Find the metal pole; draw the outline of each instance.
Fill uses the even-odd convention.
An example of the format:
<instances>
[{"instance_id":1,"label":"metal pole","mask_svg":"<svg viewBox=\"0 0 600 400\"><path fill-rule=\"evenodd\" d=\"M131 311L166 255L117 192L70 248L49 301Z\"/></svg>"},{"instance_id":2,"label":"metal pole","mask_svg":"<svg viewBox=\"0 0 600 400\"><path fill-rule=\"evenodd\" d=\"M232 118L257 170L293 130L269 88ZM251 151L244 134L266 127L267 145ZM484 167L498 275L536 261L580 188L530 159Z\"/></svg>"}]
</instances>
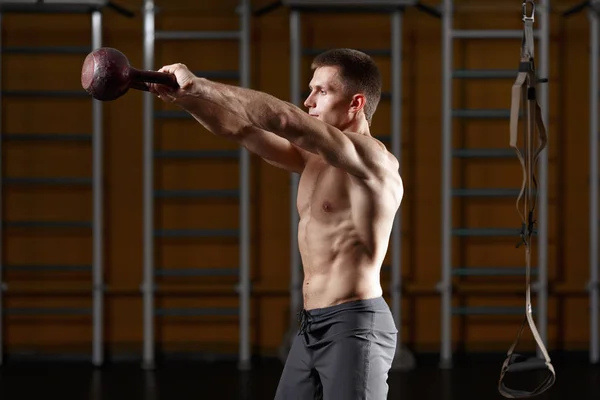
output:
<instances>
[{"instance_id":1,"label":"metal pole","mask_svg":"<svg viewBox=\"0 0 600 400\"><path fill-rule=\"evenodd\" d=\"M590 293L590 362L594 364L600 362L599 335L599 295L598 266L599 256L598 247L599 243L598 230L599 217L598 210L598 192L599 188L598 163L598 136L599 132L598 119L598 100L599 80L598 75L600 42L599 38L600 30L598 12L593 8L587 11L590 24L590 61L589 66L590 92L590 105L589 110L590 126L589 130L590 144L589 178L590 182L589 210L590 238L590 283L589 287Z\"/></svg>"},{"instance_id":2,"label":"metal pole","mask_svg":"<svg viewBox=\"0 0 600 400\"><path fill-rule=\"evenodd\" d=\"M144 338L143 351L143 368L148 369L154 368L154 270L153 213L154 209L153 194L153 137L154 133L153 126L153 95L145 92L143 100L144 158L144 282L142 286L143 298L143 334ZM154 59L154 14L155 8L153 0L145 0L144 29L144 68L148 70L153 69Z\"/></svg>"},{"instance_id":3,"label":"metal pole","mask_svg":"<svg viewBox=\"0 0 600 400\"><path fill-rule=\"evenodd\" d=\"M4 323L3 325L4 318L3 313L3 295L5 288L3 269L3 242L4 244L3 235L3 225L1 222L3 219L2 211L3 207L2 203L3 197L3 172L1 166L3 165L2 160L2 116L1 112L2 110L2 101L1 90L0 93L0 365L3 365L4 346L3 339ZM2 51L1 53L2 45L2 18L3 16L0 12L0 87L2 87L2 75L1 71Z\"/></svg>"},{"instance_id":4,"label":"metal pole","mask_svg":"<svg viewBox=\"0 0 600 400\"><path fill-rule=\"evenodd\" d=\"M451 71L453 63L452 52L452 25L453 9L451 0L444 0L443 4L442 27L443 42L442 47L442 83L443 87L442 102L442 219L441 229L442 235L441 268L442 281L440 286L442 310L441 315L441 353L440 368L450 368L452 363L451 342L451 267L451 210L451 191L452 175L451 171L452 165L451 155L452 147L452 122L451 118L452 104L452 90Z\"/></svg>"},{"instance_id":5,"label":"metal pole","mask_svg":"<svg viewBox=\"0 0 600 400\"><path fill-rule=\"evenodd\" d=\"M542 341L547 346L547 309L548 305L547 296L547 291L548 237L548 147L541 155L541 160L539 168L539 223L538 246L539 250L538 261L538 270L537 295L538 317L537 324ZM539 72L541 77L545 78L549 77L549 0L542 0L542 7L538 8L540 20L540 49L539 53L540 57L540 65ZM546 127L548 127L548 93L549 91L548 84L542 84L539 88L542 118ZM539 348L538 351L538 356L543 356Z\"/></svg>"},{"instance_id":6,"label":"metal pole","mask_svg":"<svg viewBox=\"0 0 600 400\"><path fill-rule=\"evenodd\" d=\"M239 361L238 368L242 370L249 370L251 366L250 359L250 283L250 254L249 250L250 234L249 224L250 190L249 180L250 158L247 149L240 147L240 195L241 199L240 206L240 276L239 299L240 326ZM250 87L250 56L249 52L250 40L250 5L248 0L242 0L239 11L241 28L240 41L240 81L242 87Z\"/></svg>"},{"instance_id":7,"label":"metal pole","mask_svg":"<svg viewBox=\"0 0 600 400\"><path fill-rule=\"evenodd\" d=\"M92 361L95 366L100 366L103 362L103 296L104 292L103 273L103 184L102 158L103 150L102 144L103 120L103 107L100 101L92 99L93 111L93 267L93 352ZM96 49L102 46L102 12L94 11L91 16L92 20L92 48Z\"/></svg>"},{"instance_id":8,"label":"metal pole","mask_svg":"<svg viewBox=\"0 0 600 400\"><path fill-rule=\"evenodd\" d=\"M392 36L391 40L392 46L391 52L392 64L392 95L391 99L392 111L392 125L391 146L392 152L398 160L400 165L399 172L402 166L401 153L402 113L402 24L403 10L396 10L391 14L392 24ZM402 342L401 337L402 328L401 307L401 213L399 209L394 220L392 235L392 254L391 277L391 307L394 320L398 330L397 349L396 355L399 355Z\"/></svg>"},{"instance_id":9,"label":"metal pole","mask_svg":"<svg viewBox=\"0 0 600 400\"><path fill-rule=\"evenodd\" d=\"M294 322L294 314L303 308L302 297L302 287L301 264L298 245L298 229L299 217L296 204L297 198L299 179L299 175L293 173L291 176L291 196L290 200L291 210L291 235L290 239L291 265L291 301L290 305L291 311L290 315L292 325ZM300 78L301 80L301 40L300 11L292 9L290 12L290 28L291 50L290 57L291 79L291 101L293 104L300 105L301 101Z\"/></svg>"}]
</instances>

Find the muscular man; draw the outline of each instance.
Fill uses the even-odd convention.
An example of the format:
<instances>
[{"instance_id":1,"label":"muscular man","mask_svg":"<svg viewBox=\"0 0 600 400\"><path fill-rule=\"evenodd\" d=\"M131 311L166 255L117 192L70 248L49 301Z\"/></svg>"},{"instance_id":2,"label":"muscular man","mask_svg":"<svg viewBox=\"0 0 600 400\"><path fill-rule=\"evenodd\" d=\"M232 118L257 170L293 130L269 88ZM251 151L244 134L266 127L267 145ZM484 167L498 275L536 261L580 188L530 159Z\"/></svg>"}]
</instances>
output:
<instances>
[{"instance_id":1,"label":"muscular man","mask_svg":"<svg viewBox=\"0 0 600 400\"><path fill-rule=\"evenodd\" d=\"M333 49L314 58L310 94L304 104L308 110L308 114L293 105L261 92L214 82L194 76L183 64L166 65L158 71L175 74L181 88L173 90L154 84L151 91L185 110L212 133L238 143L276 167L300 174L297 202L299 215L298 240L304 272L304 308L301 313L301 325L291 347L276 393L276 400L308 399L383 400L388 396L387 376L396 350L397 328L384 298L380 282L380 269L386 253L394 218L404 194L397 160L370 132L371 122L381 96L381 78L378 68L368 55L352 49Z\"/></svg>"}]
</instances>

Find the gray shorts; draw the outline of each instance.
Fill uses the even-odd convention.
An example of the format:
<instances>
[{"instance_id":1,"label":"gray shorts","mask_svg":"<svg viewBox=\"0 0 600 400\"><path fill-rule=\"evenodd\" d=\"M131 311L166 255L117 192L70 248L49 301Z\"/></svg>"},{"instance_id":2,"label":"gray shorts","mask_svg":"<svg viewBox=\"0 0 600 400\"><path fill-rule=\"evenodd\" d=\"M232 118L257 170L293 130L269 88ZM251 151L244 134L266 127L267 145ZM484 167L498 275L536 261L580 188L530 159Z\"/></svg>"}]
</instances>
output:
<instances>
[{"instance_id":1,"label":"gray shorts","mask_svg":"<svg viewBox=\"0 0 600 400\"><path fill-rule=\"evenodd\" d=\"M387 378L396 351L397 331L391 312L383 297L373 299L353 301L330 307L300 312L301 325L294 339L285 364L275 396L275 400L311 400L315 399L334 400L383 400L387 398L388 389Z\"/></svg>"}]
</instances>

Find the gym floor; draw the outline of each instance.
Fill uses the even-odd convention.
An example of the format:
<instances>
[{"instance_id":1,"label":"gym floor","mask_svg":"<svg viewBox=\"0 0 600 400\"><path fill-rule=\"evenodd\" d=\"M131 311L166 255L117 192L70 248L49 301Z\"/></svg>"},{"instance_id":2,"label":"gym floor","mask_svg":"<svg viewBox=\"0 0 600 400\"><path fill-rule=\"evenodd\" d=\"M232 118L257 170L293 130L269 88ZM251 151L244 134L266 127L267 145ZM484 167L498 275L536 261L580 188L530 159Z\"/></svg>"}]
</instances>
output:
<instances>
[{"instance_id":1,"label":"gym floor","mask_svg":"<svg viewBox=\"0 0 600 400\"><path fill-rule=\"evenodd\" d=\"M126 362L109 364L100 369L93 369L90 364L29 362L8 362L0 368L0 399L5 400L23 400L47 398L59 395L61 400L139 399L150 400L220 399L253 400L273 399L282 366L278 360L261 360L255 362L253 370L243 373L237 370L235 362L220 362L174 361L164 362L152 372L143 371L138 362ZM473 398L482 400L503 399L497 390L497 384L502 355L497 356L473 357L467 362L461 361L451 370L444 371L437 368L435 357L417 358L418 368L409 372L392 371L389 379L390 389L388 399L415 400L452 400ZM600 366L591 366L583 355L575 357L571 356L554 357L553 363L557 373L557 382L548 392L535 398L541 400L596 400L600 398ZM533 390L536 376L522 377L521 387L518 382L506 382L510 388Z\"/></svg>"}]
</instances>

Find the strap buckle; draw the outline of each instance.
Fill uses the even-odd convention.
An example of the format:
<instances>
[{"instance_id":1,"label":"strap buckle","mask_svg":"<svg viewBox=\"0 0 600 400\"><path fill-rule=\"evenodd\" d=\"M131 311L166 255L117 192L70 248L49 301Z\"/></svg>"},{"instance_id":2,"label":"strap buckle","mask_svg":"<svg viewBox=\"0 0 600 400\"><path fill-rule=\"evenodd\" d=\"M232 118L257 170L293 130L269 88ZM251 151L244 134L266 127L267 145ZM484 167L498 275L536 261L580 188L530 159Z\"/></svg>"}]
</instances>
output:
<instances>
[{"instance_id":1,"label":"strap buckle","mask_svg":"<svg viewBox=\"0 0 600 400\"><path fill-rule=\"evenodd\" d=\"M535 4L534 0L524 0L522 4L522 21L525 22L529 21L534 22L535 18ZM530 4L531 6L531 11L528 15L528 9L527 5Z\"/></svg>"}]
</instances>

